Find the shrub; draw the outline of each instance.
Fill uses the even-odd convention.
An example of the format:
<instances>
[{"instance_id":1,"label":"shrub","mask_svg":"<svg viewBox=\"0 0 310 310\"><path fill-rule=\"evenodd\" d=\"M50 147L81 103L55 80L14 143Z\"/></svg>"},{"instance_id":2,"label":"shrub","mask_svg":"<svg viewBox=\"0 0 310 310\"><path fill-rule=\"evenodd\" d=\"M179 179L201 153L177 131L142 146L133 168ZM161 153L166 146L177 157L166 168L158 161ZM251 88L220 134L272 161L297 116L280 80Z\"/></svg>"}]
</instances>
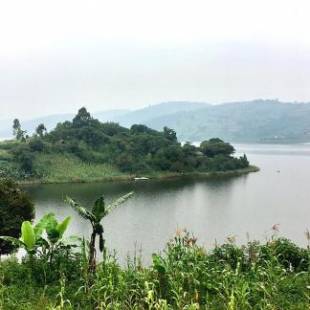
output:
<instances>
[{"instance_id":1,"label":"shrub","mask_svg":"<svg viewBox=\"0 0 310 310\"><path fill-rule=\"evenodd\" d=\"M19 238L20 234L20 228L23 221L28 220L32 220L34 217L34 208L33 204L25 192L18 188L16 184L12 181L5 179L0 179L0 235L13 236L11 237ZM13 245L7 242L0 240L0 255L11 253L15 248Z\"/></svg>"}]
</instances>

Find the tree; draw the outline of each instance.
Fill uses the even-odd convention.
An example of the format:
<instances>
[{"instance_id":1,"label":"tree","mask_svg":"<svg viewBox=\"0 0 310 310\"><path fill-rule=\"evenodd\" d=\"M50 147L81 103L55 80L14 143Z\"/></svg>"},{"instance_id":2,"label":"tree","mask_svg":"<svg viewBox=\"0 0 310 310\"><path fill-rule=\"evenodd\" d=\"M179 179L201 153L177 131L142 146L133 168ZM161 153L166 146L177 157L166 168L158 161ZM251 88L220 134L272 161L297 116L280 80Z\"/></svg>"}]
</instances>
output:
<instances>
[{"instance_id":1,"label":"tree","mask_svg":"<svg viewBox=\"0 0 310 310\"><path fill-rule=\"evenodd\" d=\"M92 118L90 114L85 107L81 107L83 108L79 109L78 114L74 117L73 121L73 125L78 127L81 126L82 126L88 123L92 120Z\"/></svg>"},{"instance_id":2,"label":"tree","mask_svg":"<svg viewBox=\"0 0 310 310\"><path fill-rule=\"evenodd\" d=\"M175 142L177 142L177 138L176 133L174 130L167 127L165 127L163 128L164 136L169 140Z\"/></svg>"},{"instance_id":3,"label":"tree","mask_svg":"<svg viewBox=\"0 0 310 310\"><path fill-rule=\"evenodd\" d=\"M26 139L26 135L27 131L21 129L21 125L19 120L18 119L14 119L13 124L13 134L16 138L18 140L24 142Z\"/></svg>"},{"instance_id":4,"label":"tree","mask_svg":"<svg viewBox=\"0 0 310 310\"><path fill-rule=\"evenodd\" d=\"M235 151L234 147L230 144L225 142L218 138L212 138L212 139L204 141L200 144L200 149L203 154L209 157L213 157L219 155L229 156L235 152Z\"/></svg>"},{"instance_id":5,"label":"tree","mask_svg":"<svg viewBox=\"0 0 310 310\"><path fill-rule=\"evenodd\" d=\"M25 192L18 188L16 184L10 180L2 179L0 182L0 235L4 235L13 237L18 238L20 237L20 228L23 221L31 221L34 217L34 208L33 204ZM6 254L13 252L16 246L4 240L0 240L0 256Z\"/></svg>"},{"instance_id":6,"label":"tree","mask_svg":"<svg viewBox=\"0 0 310 310\"><path fill-rule=\"evenodd\" d=\"M43 138L43 137L47 132L47 130L44 124L42 123L38 125L36 129L36 131L37 135L41 138Z\"/></svg>"},{"instance_id":7,"label":"tree","mask_svg":"<svg viewBox=\"0 0 310 310\"><path fill-rule=\"evenodd\" d=\"M19 164L21 169L22 170L27 174L32 174L33 172L33 165L35 157L35 153L34 153L32 148L32 143L30 144L22 144L15 148L12 152L14 156L14 157Z\"/></svg>"},{"instance_id":8,"label":"tree","mask_svg":"<svg viewBox=\"0 0 310 310\"><path fill-rule=\"evenodd\" d=\"M88 268L89 272L94 273L96 269L96 249L95 247L97 234L99 238L99 248L102 253L104 249L104 243L103 234L104 230L102 224L100 223L102 219L106 216L114 209L123 203L133 195L133 192L130 192L110 204L111 205L106 206L104 196L102 196L96 200L92 208L92 211L89 211L71 198L67 197L65 200L81 217L91 222L92 227L92 231L91 238L89 245L89 263Z\"/></svg>"},{"instance_id":9,"label":"tree","mask_svg":"<svg viewBox=\"0 0 310 310\"><path fill-rule=\"evenodd\" d=\"M18 133L21 129L21 125L19 119L14 119L13 122L13 134L16 138Z\"/></svg>"}]
</instances>

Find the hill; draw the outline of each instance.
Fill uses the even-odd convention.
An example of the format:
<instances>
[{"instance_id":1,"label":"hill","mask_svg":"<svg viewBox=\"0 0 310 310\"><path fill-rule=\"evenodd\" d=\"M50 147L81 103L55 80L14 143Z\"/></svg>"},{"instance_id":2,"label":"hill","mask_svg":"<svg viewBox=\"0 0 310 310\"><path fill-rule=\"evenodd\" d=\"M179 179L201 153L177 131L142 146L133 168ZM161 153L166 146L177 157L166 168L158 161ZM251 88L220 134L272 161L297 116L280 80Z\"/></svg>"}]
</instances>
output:
<instances>
[{"instance_id":1,"label":"hill","mask_svg":"<svg viewBox=\"0 0 310 310\"><path fill-rule=\"evenodd\" d=\"M185 141L200 141L207 138L218 137L227 141L232 142L279 143L287 143L310 142L310 103L284 103L273 100L256 100L247 102L237 102L218 105L209 105L205 108L193 111L181 112L154 118L144 122L152 128L159 129L164 126L168 126L175 129L180 140Z\"/></svg>"},{"instance_id":2,"label":"hill","mask_svg":"<svg viewBox=\"0 0 310 310\"><path fill-rule=\"evenodd\" d=\"M115 110L110 110L94 113L93 116L102 122L106 122L108 121L120 123L122 126L129 127L134 124L143 124L152 119L157 117L161 117L173 114L179 112L198 110L207 106L208 104L191 102L167 102L149 106L141 109L133 110L127 110L123 109ZM36 128L42 122L49 131L54 129L58 123L70 120L74 117L74 114L57 114L28 120L21 120L23 129L27 131L28 134L33 134ZM0 123L0 139L8 138L12 137L12 128L13 118L8 120L2 120Z\"/></svg>"},{"instance_id":3,"label":"hill","mask_svg":"<svg viewBox=\"0 0 310 310\"><path fill-rule=\"evenodd\" d=\"M236 102L213 105L204 103L188 102L184 101L176 102L167 102L132 111L124 110L114 110L94 113L94 117L102 121L110 121L119 123L120 125L128 128L135 124L144 124L151 128L158 130L162 130L165 126L172 128L176 131L178 138L182 141L200 141L214 137L219 137L224 140L231 142L268 143L291 143L310 142L310 103L290 103L280 102L276 100L255 100L244 102ZM44 123L48 130L54 129L57 123L72 119L74 114L60 114L26 121L22 121L22 127L30 133L31 135L38 124ZM12 134L11 126L13 121L2 121L0 124L0 137L10 137Z\"/></svg>"},{"instance_id":4,"label":"hill","mask_svg":"<svg viewBox=\"0 0 310 310\"><path fill-rule=\"evenodd\" d=\"M150 176L155 174L170 173L182 174L187 173L204 173L230 171L235 171L249 168L249 163L245 155L239 158L232 156L234 149L230 144L218 139L212 139L202 142L199 147L188 144L182 145L177 139L175 131L165 126L162 131L157 131L144 125L132 125L129 129L116 123L109 122L103 123L92 117L85 108L81 108L72 121L66 121L57 125L55 129L49 132L43 131L27 137L19 125L16 131L16 140L9 141L0 143L0 175L17 179L41 180L43 182L94 181L127 175L127 176L141 174Z\"/></svg>"},{"instance_id":5,"label":"hill","mask_svg":"<svg viewBox=\"0 0 310 310\"><path fill-rule=\"evenodd\" d=\"M154 105L149 106L141 109L135 110L125 114L117 116L110 120L120 123L122 126L129 127L135 124L143 124L150 123L150 120L163 118L168 117L173 117L176 113L183 112L181 113L194 112L204 108L210 105L205 103L182 101L177 101L175 102L166 102ZM166 124L159 129L161 130ZM98 116L95 114L96 118Z\"/></svg>"}]
</instances>

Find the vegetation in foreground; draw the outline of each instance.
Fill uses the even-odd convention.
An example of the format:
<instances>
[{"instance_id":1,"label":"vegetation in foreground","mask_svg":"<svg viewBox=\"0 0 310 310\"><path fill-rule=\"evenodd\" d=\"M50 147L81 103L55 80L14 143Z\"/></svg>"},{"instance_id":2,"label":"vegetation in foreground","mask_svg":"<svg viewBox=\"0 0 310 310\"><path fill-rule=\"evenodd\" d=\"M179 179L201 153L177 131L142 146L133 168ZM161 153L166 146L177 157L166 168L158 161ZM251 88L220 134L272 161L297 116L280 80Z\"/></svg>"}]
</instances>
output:
<instances>
[{"instance_id":1,"label":"vegetation in foreground","mask_svg":"<svg viewBox=\"0 0 310 310\"><path fill-rule=\"evenodd\" d=\"M13 256L0 262L0 309L151 309L227 309L231 310L244 309L309 309L310 301L310 245L306 248L301 248L288 240L274 236L264 244L249 242L244 246L237 246L231 237L226 244L216 246L213 250L208 251L197 244L197 240L185 231L178 231L175 237L170 241L162 254L153 254L151 266L143 267L139 258L128 259L127 267L118 265L115 256L107 255L103 236L104 230L100 220L133 195L130 193L106 206L103 195L96 200L91 211L67 196L66 202L93 226L90 241L73 237L66 238L65 234L70 222L70 216L58 222L54 214L47 214L34 225L28 219L22 222L20 234L16 235L16 222L12 235L1 236L0 253L4 254L17 248L23 248L26 254L20 262ZM14 183L4 181L3 186L6 190L0 193L3 201L17 191L24 200L24 214L32 215L31 205L24 193L16 188ZM99 249L103 256L101 264L96 262L96 242L99 238ZM15 206L15 199L7 201L8 208ZM310 232L305 235L310 243ZM9 211L2 204L4 213ZM7 223L3 222L4 228Z\"/></svg>"},{"instance_id":2,"label":"vegetation in foreground","mask_svg":"<svg viewBox=\"0 0 310 310\"><path fill-rule=\"evenodd\" d=\"M195 239L187 233L179 232L174 239L169 242L163 254L153 254L151 267L143 267L137 258L129 260L126 267L121 267L113 256L107 256L103 262L97 265L96 271L92 276L88 272L88 265L85 247L79 253L59 247L51 260L44 255L37 255L31 259L28 254L19 264L16 259L11 258L0 263L0 309L145 309L302 309L309 309L310 299L310 250L301 248L286 239L275 238L264 244L250 242L245 246L239 247L232 243L223 244L208 252L197 244Z\"/></svg>"},{"instance_id":3,"label":"vegetation in foreground","mask_svg":"<svg viewBox=\"0 0 310 310\"><path fill-rule=\"evenodd\" d=\"M9 141L0 143L0 175L12 178L18 181L38 181L47 183L58 182L79 182L106 180L116 178L125 178L132 175L157 176L168 174L208 173L213 172L232 171L249 168L249 163L245 155L238 158L233 156L235 151L232 145L217 138L204 141L197 147L189 143L181 144L177 139L175 131L166 127L161 132L151 129L144 125L134 125L129 129L114 123L103 123L91 117L85 108L81 108L73 120L58 124L54 130L47 132L44 124L40 124L32 137L28 136L18 120L14 120L13 129L16 140Z\"/></svg>"},{"instance_id":4,"label":"vegetation in foreground","mask_svg":"<svg viewBox=\"0 0 310 310\"><path fill-rule=\"evenodd\" d=\"M20 227L24 221L31 221L34 217L34 206L25 192L19 189L17 185L13 181L6 179L0 179L0 235L6 235L17 238L20 236ZM14 248L11 244L0 239L0 258L1 255L10 253Z\"/></svg>"}]
</instances>

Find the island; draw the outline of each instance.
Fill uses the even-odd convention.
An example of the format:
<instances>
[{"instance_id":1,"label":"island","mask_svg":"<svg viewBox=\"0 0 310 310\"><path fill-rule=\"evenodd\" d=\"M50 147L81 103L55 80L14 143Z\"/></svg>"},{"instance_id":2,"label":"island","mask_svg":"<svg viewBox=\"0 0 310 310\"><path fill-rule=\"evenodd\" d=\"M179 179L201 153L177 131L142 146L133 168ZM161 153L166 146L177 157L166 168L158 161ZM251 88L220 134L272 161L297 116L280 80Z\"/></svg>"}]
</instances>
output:
<instances>
[{"instance_id":1,"label":"island","mask_svg":"<svg viewBox=\"0 0 310 310\"><path fill-rule=\"evenodd\" d=\"M158 131L141 124L136 124L128 128L120 126L118 123L110 122L103 123L96 119L83 106L72 120L60 123L48 133L44 124L40 124L32 136L28 136L26 131L22 127L18 119L13 120L13 128L15 139L0 142L0 176L10 178L21 183L53 183L76 182L90 182L114 180L125 180L137 178L160 178L186 176L185 175L211 177L225 175L237 175L259 170L256 166L251 166L245 154L239 157L234 156L235 150L232 145L217 138L206 140L196 146L188 142L182 143L178 141L176 131L165 126L162 131Z\"/></svg>"}]
</instances>

